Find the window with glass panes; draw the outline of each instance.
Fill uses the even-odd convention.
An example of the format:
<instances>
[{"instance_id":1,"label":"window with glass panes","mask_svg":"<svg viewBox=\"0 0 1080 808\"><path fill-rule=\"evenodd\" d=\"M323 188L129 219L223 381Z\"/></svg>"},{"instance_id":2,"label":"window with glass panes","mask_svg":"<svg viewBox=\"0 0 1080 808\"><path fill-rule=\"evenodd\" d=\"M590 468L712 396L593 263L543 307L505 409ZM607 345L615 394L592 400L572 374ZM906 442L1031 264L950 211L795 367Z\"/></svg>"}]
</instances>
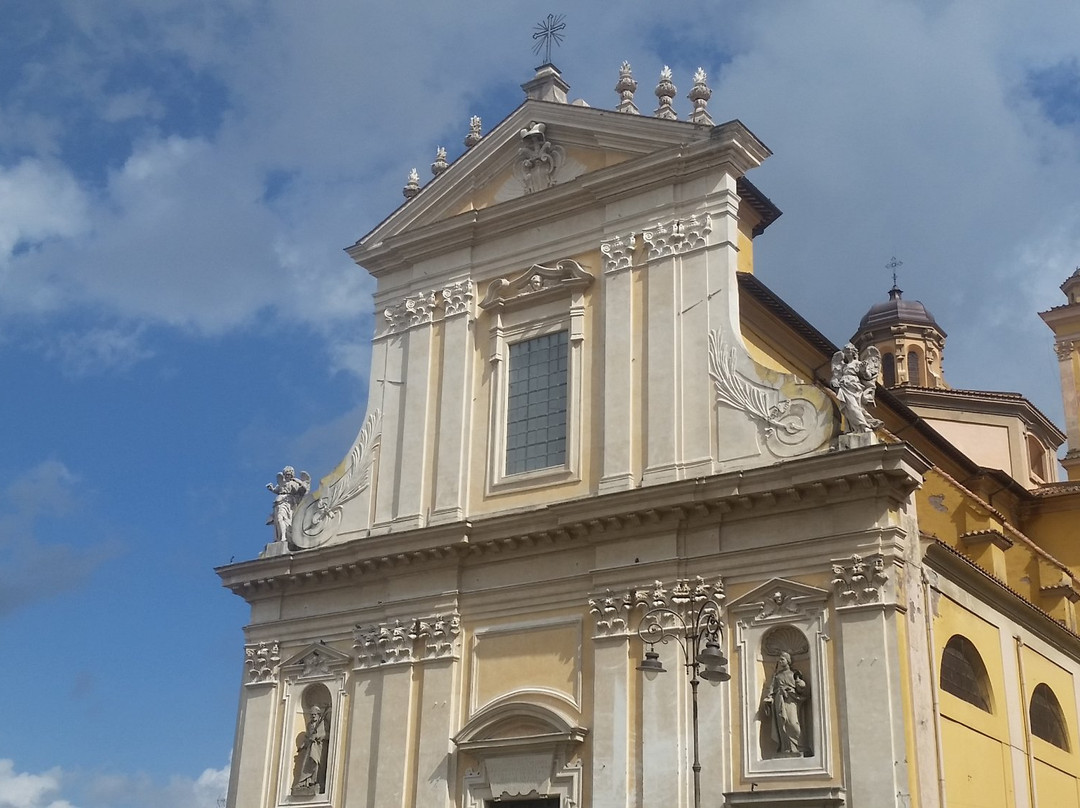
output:
<instances>
[{"instance_id":1,"label":"window with glass panes","mask_svg":"<svg viewBox=\"0 0 1080 808\"><path fill-rule=\"evenodd\" d=\"M506 441L506 475L565 465L566 460L566 431L568 366L568 331L559 331L509 345L509 374Z\"/></svg>"}]
</instances>

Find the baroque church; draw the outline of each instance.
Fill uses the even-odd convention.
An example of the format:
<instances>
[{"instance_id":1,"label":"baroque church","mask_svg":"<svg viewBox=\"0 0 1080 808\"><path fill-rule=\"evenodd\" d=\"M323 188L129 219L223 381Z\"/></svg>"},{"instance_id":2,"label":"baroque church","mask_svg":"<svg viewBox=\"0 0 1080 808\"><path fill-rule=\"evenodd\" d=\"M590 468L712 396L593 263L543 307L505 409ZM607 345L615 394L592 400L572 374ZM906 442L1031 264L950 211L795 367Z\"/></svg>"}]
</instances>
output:
<instances>
[{"instance_id":1,"label":"baroque church","mask_svg":"<svg viewBox=\"0 0 1080 808\"><path fill-rule=\"evenodd\" d=\"M868 310L847 346L834 345L767 286L768 268L754 267L754 246L781 212L749 177L771 152L741 121L713 122L705 73L694 75L689 118L678 118L671 71L661 73L655 112L638 110L631 67L623 63L614 111L569 101L567 82L550 63L523 86L526 100L488 133L474 117L462 156L450 164L441 148L426 186L412 172L400 207L347 251L377 282L368 411L340 465L318 481L287 467L272 486L274 538L257 557L217 569L224 585L251 605L227 806L241 808L555 808L1080 806L1080 541L1080 269L1063 283L1065 303L1040 315L1055 336L1065 408L1065 433L1017 393L952 389L943 374L946 333L926 308L895 287Z\"/></svg>"}]
</instances>

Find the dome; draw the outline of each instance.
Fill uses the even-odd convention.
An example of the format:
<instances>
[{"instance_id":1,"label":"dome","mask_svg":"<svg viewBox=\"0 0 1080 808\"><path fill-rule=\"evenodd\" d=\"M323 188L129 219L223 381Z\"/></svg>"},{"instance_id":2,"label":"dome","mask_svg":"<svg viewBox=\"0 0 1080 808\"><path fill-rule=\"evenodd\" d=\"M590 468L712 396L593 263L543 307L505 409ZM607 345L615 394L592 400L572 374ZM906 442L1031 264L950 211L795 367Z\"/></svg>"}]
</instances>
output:
<instances>
[{"instance_id":1,"label":"dome","mask_svg":"<svg viewBox=\"0 0 1080 808\"><path fill-rule=\"evenodd\" d=\"M931 326L945 335L932 315L921 302L902 300L902 291L895 284L889 291L889 300L873 305L862 318L858 327L858 332L862 333L898 324Z\"/></svg>"}]
</instances>

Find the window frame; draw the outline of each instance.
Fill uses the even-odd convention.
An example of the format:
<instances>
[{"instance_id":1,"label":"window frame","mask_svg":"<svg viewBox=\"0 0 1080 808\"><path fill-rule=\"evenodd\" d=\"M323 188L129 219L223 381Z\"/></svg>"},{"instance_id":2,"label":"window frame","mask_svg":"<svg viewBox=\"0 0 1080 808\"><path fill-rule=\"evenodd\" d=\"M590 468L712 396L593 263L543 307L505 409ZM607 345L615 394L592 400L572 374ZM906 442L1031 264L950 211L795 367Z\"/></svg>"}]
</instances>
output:
<instances>
[{"instance_id":1,"label":"window frame","mask_svg":"<svg viewBox=\"0 0 1080 808\"><path fill-rule=\"evenodd\" d=\"M567 453L568 414L570 342L568 329L551 331L535 336L508 342L507 349L508 360L507 371L510 377L507 383L506 444L503 467L504 476L509 477L556 468L565 468ZM530 359L533 350L551 350L556 348L556 357L564 359L564 366L560 372L552 373L550 367L551 357L547 358L548 367L542 372L548 384L544 388L548 393L557 386L562 386L562 436L556 439L562 442L562 462L548 463L547 459L553 454L550 434L544 441L544 465L528 468L530 458L527 453L521 460L522 469L511 471L511 454L518 447L510 446L515 426L523 427L526 433L523 449L527 452L531 445L528 441L528 435L536 426L534 419L542 416L529 413L522 419L516 420L512 419L512 399L523 392L531 399L533 393L532 382L541 375L532 376L529 371L537 366ZM547 338L564 337L555 343L533 348L519 357L522 364L515 367L515 349ZM527 385L524 391L515 391L516 381L512 378L515 370L521 372ZM542 417L547 418L552 414L546 410ZM544 430L551 430L551 426L545 422ZM531 408L533 403L527 403L526 407Z\"/></svg>"},{"instance_id":2,"label":"window frame","mask_svg":"<svg viewBox=\"0 0 1080 808\"><path fill-rule=\"evenodd\" d=\"M982 656L974 642L965 635L957 633L952 635L942 648L939 665L937 687L943 692L989 715L995 715L994 695L987 668ZM971 694L964 692L959 688L946 687L946 678L947 656L950 652L959 657L970 671L973 680L978 692ZM974 700L975 696L985 702L985 706Z\"/></svg>"},{"instance_id":3,"label":"window frame","mask_svg":"<svg viewBox=\"0 0 1080 808\"><path fill-rule=\"evenodd\" d=\"M579 482L581 478L581 446L584 380L585 290L594 279L577 262L564 258L552 267L534 265L513 279L499 279L493 282L481 307L490 313L489 340L491 382L486 494L492 495L547 486ZM567 331L566 451L564 464L515 473L507 473L507 452L510 345L559 332Z\"/></svg>"},{"instance_id":4,"label":"window frame","mask_svg":"<svg viewBox=\"0 0 1080 808\"><path fill-rule=\"evenodd\" d=\"M1031 736L1040 740L1066 753L1070 753L1072 745L1070 740L1068 724L1062 706L1053 689L1044 682L1040 682L1032 689L1028 702L1028 726ZM1051 725L1061 733L1060 742L1048 736L1055 733L1049 732L1045 734L1036 731L1036 716L1032 709L1036 707L1036 695L1044 693L1049 694L1049 699L1043 697L1039 708L1045 709L1047 717L1052 717Z\"/></svg>"}]
</instances>

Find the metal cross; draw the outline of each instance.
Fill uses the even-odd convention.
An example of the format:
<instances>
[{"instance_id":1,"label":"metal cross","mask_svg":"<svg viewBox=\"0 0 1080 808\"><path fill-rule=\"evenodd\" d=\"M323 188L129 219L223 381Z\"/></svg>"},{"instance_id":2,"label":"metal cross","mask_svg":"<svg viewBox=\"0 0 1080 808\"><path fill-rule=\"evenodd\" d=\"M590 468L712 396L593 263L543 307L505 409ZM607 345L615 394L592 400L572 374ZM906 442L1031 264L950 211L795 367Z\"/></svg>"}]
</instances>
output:
<instances>
[{"instance_id":1,"label":"metal cross","mask_svg":"<svg viewBox=\"0 0 1080 808\"><path fill-rule=\"evenodd\" d=\"M892 271L893 287L897 286L897 269L904 264L894 256L890 260L885 266L888 269Z\"/></svg>"},{"instance_id":2,"label":"metal cross","mask_svg":"<svg viewBox=\"0 0 1080 808\"><path fill-rule=\"evenodd\" d=\"M538 56L541 50L545 50L545 63L550 63L552 42L559 46L565 36L561 33L565 28L565 15L548 14L546 18L535 26L536 32L531 36L536 42L533 49Z\"/></svg>"}]
</instances>

